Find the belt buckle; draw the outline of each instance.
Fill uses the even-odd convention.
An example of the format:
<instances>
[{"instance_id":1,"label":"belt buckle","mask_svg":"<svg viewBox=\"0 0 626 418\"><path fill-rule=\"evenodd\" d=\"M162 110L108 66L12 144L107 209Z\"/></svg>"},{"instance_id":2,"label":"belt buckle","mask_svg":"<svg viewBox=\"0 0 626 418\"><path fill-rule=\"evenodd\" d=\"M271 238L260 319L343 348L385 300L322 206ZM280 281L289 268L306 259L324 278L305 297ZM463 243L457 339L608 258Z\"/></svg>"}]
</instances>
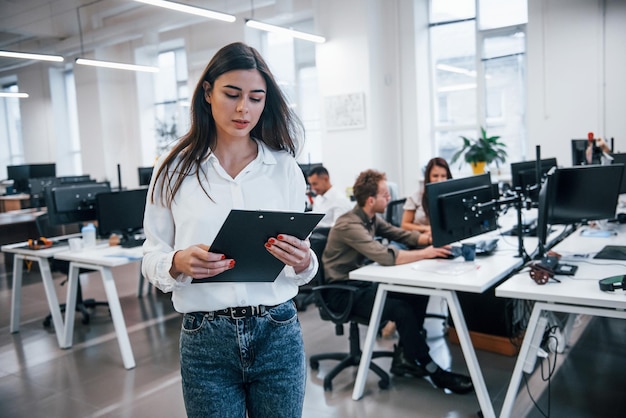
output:
<instances>
[{"instance_id":1,"label":"belt buckle","mask_svg":"<svg viewBox=\"0 0 626 418\"><path fill-rule=\"evenodd\" d=\"M242 319L246 318L246 308L248 307L241 307L239 308L231 308L230 311L230 315L232 319Z\"/></svg>"}]
</instances>

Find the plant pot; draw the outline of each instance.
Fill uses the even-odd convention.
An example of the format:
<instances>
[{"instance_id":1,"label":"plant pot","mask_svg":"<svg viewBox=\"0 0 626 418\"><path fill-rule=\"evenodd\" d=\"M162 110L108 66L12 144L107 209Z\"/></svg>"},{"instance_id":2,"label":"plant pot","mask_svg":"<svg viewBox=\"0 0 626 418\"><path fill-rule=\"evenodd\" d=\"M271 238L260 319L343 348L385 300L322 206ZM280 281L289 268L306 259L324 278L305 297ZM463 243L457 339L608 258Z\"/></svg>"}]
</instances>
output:
<instances>
[{"instance_id":1,"label":"plant pot","mask_svg":"<svg viewBox=\"0 0 626 418\"><path fill-rule=\"evenodd\" d=\"M481 162L477 162L471 163L472 170L475 175L479 174L483 174L485 171L486 162L482 161Z\"/></svg>"}]
</instances>

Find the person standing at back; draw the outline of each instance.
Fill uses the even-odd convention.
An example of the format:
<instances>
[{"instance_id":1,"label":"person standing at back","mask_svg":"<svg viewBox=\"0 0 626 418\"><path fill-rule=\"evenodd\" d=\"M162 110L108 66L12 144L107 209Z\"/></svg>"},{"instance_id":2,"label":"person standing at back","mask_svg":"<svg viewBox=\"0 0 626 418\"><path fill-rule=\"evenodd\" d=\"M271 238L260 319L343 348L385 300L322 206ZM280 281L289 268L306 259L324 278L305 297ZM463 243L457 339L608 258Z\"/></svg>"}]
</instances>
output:
<instances>
[{"instance_id":1,"label":"person standing at back","mask_svg":"<svg viewBox=\"0 0 626 418\"><path fill-rule=\"evenodd\" d=\"M352 209L353 205L343 193L332 185L330 179L328 170L322 166L318 166L311 169L308 175L307 179L310 185L311 189L316 195L313 201L312 211L320 213L324 213L325 217L321 220L317 227L319 228L324 227L330 228L334 225L337 218L341 215Z\"/></svg>"},{"instance_id":2,"label":"person standing at back","mask_svg":"<svg viewBox=\"0 0 626 418\"><path fill-rule=\"evenodd\" d=\"M265 61L255 49L242 43L233 43L220 49L205 68L196 86L192 100L190 129L167 155L159 159L150 185L144 220L145 240L142 272L157 288L171 293L175 309L183 314L179 346L183 394L187 416L191 418L212 417L290 418L302 416L306 374L306 367L301 328L293 300L300 286L311 280L317 271L318 263L308 241L284 234L271 237L261 246L286 265L273 282L255 282L254 278L242 277L237 282L220 282L220 273L230 269L237 273L237 261L224 254L212 252L210 246L231 209L303 211L302 199L307 185L295 158L297 136L301 127L288 105Z\"/></svg>"},{"instance_id":3,"label":"person standing at back","mask_svg":"<svg viewBox=\"0 0 626 418\"><path fill-rule=\"evenodd\" d=\"M402 228L410 231L414 230L431 235L430 218L428 212L428 198L425 189L426 184L444 181L453 178L448 164L445 159L438 157L430 159L427 164L424 175L424 189L416 192L407 198L403 207L404 211L401 223Z\"/></svg>"}]
</instances>

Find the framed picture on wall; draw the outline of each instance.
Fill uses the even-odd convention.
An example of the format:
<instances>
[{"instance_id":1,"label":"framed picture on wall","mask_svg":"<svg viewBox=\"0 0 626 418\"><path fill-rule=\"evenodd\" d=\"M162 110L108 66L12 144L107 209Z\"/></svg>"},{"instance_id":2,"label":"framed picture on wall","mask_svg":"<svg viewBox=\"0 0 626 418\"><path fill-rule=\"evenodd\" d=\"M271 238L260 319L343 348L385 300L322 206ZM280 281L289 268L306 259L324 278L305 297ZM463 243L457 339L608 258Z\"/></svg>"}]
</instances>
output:
<instances>
[{"instance_id":1,"label":"framed picture on wall","mask_svg":"<svg viewBox=\"0 0 626 418\"><path fill-rule=\"evenodd\" d=\"M324 102L327 130L335 130L361 128L365 128L365 112L364 93L355 93L332 96L328 96L324 98Z\"/></svg>"}]
</instances>

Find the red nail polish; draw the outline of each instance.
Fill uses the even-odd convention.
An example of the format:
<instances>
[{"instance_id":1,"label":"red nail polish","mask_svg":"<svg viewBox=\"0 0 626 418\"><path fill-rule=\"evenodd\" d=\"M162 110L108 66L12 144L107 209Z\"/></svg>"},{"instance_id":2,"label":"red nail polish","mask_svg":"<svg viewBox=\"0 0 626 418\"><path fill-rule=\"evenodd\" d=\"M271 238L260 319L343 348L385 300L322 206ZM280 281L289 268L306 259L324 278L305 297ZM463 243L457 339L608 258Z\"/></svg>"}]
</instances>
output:
<instances>
[{"instance_id":1,"label":"red nail polish","mask_svg":"<svg viewBox=\"0 0 626 418\"><path fill-rule=\"evenodd\" d=\"M233 268L235 264L235 260L231 260L229 266L231 268Z\"/></svg>"},{"instance_id":2,"label":"red nail polish","mask_svg":"<svg viewBox=\"0 0 626 418\"><path fill-rule=\"evenodd\" d=\"M268 248L272 247L271 246L271 244L267 243L265 243L265 247Z\"/></svg>"},{"instance_id":3,"label":"red nail polish","mask_svg":"<svg viewBox=\"0 0 626 418\"><path fill-rule=\"evenodd\" d=\"M223 255L221 256L221 260L223 260L227 257L224 255Z\"/></svg>"},{"instance_id":4,"label":"red nail polish","mask_svg":"<svg viewBox=\"0 0 626 418\"><path fill-rule=\"evenodd\" d=\"M284 239L283 235L278 235L277 237L279 240L283 240Z\"/></svg>"},{"instance_id":5,"label":"red nail polish","mask_svg":"<svg viewBox=\"0 0 626 418\"><path fill-rule=\"evenodd\" d=\"M268 240L270 244L274 244L276 241L275 242L274 238L271 238Z\"/></svg>"}]
</instances>

